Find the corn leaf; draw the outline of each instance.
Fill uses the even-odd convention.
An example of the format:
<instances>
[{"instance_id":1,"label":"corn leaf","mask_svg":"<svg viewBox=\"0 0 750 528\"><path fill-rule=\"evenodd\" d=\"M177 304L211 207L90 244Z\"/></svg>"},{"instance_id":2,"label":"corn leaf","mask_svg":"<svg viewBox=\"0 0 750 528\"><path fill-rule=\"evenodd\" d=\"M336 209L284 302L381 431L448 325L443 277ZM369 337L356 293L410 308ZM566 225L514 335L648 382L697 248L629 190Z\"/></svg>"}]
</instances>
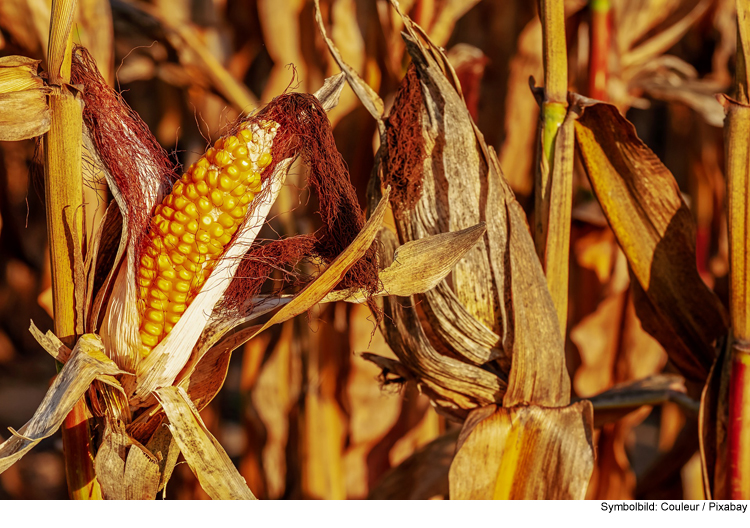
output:
<instances>
[{"instance_id":1,"label":"corn leaf","mask_svg":"<svg viewBox=\"0 0 750 528\"><path fill-rule=\"evenodd\" d=\"M670 358L687 378L705 380L714 358L713 341L727 332L726 316L719 300L702 282L695 265L695 235L692 217L670 172L637 136L633 126L621 116L614 106L578 98L575 102L583 116L576 122L576 138L590 181L605 214L628 260L633 277L634 301L644 328L665 346Z\"/></svg>"},{"instance_id":2,"label":"corn leaf","mask_svg":"<svg viewBox=\"0 0 750 528\"><path fill-rule=\"evenodd\" d=\"M439 285L455 266L482 236L486 230L484 223L460 231L429 236L403 244L396 249L393 263L379 273L382 289L375 295L388 295L405 296L426 292ZM336 291L328 293L321 302L347 301L360 303L366 300L365 292L360 290L353 291Z\"/></svg>"},{"instance_id":3,"label":"corn leaf","mask_svg":"<svg viewBox=\"0 0 750 528\"><path fill-rule=\"evenodd\" d=\"M206 493L213 499L218 500L256 499L221 446L207 429L197 410L183 389L176 387L164 387L156 390L157 397L169 420L169 428L185 459Z\"/></svg>"},{"instance_id":4,"label":"corn leaf","mask_svg":"<svg viewBox=\"0 0 750 528\"><path fill-rule=\"evenodd\" d=\"M122 423L118 421L114 423L108 423L104 432L103 439L95 458L95 466L97 478L101 487L103 498L110 500L153 500L157 493L160 481L160 467L157 458L141 445L134 441L128 436Z\"/></svg>"},{"instance_id":5,"label":"corn leaf","mask_svg":"<svg viewBox=\"0 0 750 528\"><path fill-rule=\"evenodd\" d=\"M73 407L84 394L94 380L103 375L125 374L104 354L104 348L100 338L93 334L85 334L78 340L69 359L56 378L31 420L24 425L17 433L13 431L13 436L0 445L0 474L12 465L42 440L52 435L60 426Z\"/></svg>"},{"instance_id":6,"label":"corn leaf","mask_svg":"<svg viewBox=\"0 0 750 528\"><path fill-rule=\"evenodd\" d=\"M0 141L17 141L42 135L49 130L51 115L47 100L47 95L51 90L44 86L44 81L36 74L39 61L20 56L10 56L0 58Z\"/></svg>"},{"instance_id":7,"label":"corn leaf","mask_svg":"<svg viewBox=\"0 0 750 528\"><path fill-rule=\"evenodd\" d=\"M507 408L498 408L489 416L474 426L470 417L462 430L456 455L451 465L449 476L451 499L583 499L593 466L591 452L592 410L590 402L579 402L566 407L551 409L523 405ZM486 410L478 409L475 413L486 414Z\"/></svg>"}]
</instances>

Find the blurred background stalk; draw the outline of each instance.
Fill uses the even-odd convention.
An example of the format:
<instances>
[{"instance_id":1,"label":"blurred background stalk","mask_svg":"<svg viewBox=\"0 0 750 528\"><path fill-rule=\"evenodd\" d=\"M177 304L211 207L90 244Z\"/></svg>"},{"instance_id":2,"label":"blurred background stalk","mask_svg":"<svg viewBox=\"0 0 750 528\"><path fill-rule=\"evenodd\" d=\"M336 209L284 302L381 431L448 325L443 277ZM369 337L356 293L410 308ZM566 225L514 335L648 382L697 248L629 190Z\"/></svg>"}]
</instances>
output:
<instances>
[{"instance_id":1,"label":"blurred background stalk","mask_svg":"<svg viewBox=\"0 0 750 528\"><path fill-rule=\"evenodd\" d=\"M588 68L589 97L600 100L607 101L607 96L606 90L608 71L608 60L611 36L611 0L591 0L589 5L591 17L590 34L590 57Z\"/></svg>"},{"instance_id":2,"label":"blurred background stalk","mask_svg":"<svg viewBox=\"0 0 750 528\"><path fill-rule=\"evenodd\" d=\"M83 240L83 197L81 163L82 106L66 85L70 80L72 41L71 29L77 0L52 0L48 54L48 82L53 90L48 99L52 115L50 130L44 137L45 192L52 280L55 334L71 349L76 342L76 306L74 276L76 254L81 255ZM93 467L88 420L90 414L82 398L65 420L62 431L69 496L74 499L96 499L101 498Z\"/></svg>"}]
</instances>

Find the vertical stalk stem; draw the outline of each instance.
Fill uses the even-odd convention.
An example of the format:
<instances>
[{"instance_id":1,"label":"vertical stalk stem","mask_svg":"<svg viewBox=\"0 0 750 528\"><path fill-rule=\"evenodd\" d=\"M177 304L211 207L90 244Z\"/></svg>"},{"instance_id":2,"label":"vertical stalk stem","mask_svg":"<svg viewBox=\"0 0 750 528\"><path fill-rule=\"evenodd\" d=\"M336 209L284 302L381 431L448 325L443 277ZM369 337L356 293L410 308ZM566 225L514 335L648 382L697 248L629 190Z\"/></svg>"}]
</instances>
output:
<instances>
[{"instance_id":1,"label":"vertical stalk stem","mask_svg":"<svg viewBox=\"0 0 750 528\"><path fill-rule=\"evenodd\" d=\"M72 43L71 30L76 0L53 0L51 17L48 56L48 81L53 91L49 97L52 119L50 129L44 137L45 171L45 194L51 265L55 333L71 348L77 339L76 324L74 269L76 247L81 248L83 229L81 154L82 110L80 101L68 90L66 83L70 81ZM62 431L69 495L74 499L100 498L99 486L95 478L88 422L89 412L82 398L66 418Z\"/></svg>"},{"instance_id":2,"label":"vertical stalk stem","mask_svg":"<svg viewBox=\"0 0 750 528\"><path fill-rule=\"evenodd\" d=\"M728 220L730 259L730 313L734 340L732 346L730 358L729 405L727 431L727 471L729 499L750 499L750 280L750 242L748 229L750 225L750 148L750 102L748 98L750 82L747 67L747 57L750 50L750 21L747 16L750 8L744 0L737 0L737 20L738 28L736 80L734 95L736 100L724 99L727 112L725 123L725 135L728 196Z\"/></svg>"},{"instance_id":3,"label":"vertical stalk stem","mask_svg":"<svg viewBox=\"0 0 750 528\"><path fill-rule=\"evenodd\" d=\"M545 272L550 293L557 312L562 335L566 333L567 319L569 246L571 213L574 135L572 118L568 116L567 87L567 59L564 4L564 0L541 0L539 13L543 29L543 54L545 74L545 84L540 116L540 135L541 145L535 183L535 243L537 252Z\"/></svg>"},{"instance_id":4,"label":"vertical stalk stem","mask_svg":"<svg viewBox=\"0 0 750 528\"><path fill-rule=\"evenodd\" d=\"M588 91L589 97L600 100L607 100L608 61L611 33L611 5L610 0L590 0L590 9L591 17L588 74Z\"/></svg>"}]
</instances>

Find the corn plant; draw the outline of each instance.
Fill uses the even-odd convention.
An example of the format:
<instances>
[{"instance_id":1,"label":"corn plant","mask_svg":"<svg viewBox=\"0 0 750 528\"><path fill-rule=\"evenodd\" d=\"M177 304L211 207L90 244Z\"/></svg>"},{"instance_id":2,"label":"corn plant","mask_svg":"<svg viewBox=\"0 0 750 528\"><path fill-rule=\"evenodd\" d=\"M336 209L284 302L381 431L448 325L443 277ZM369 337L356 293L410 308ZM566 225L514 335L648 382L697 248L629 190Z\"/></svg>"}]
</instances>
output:
<instances>
[{"instance_id":1,"label":"corn plant","mask_svg":"<svg viewBox=\"0 0 750 528\"><path fill-rule=\"evenodd\" d=\"M383 442L392 441L425 395L441 416L438 436L394 468L368 491L374 498L446 496L455 499L585 498L608 493L606 467L617 443L652 405L676 404L699 434L704 495L714 498L750 498L747 411L746 274L747 8L737 1L737 66L733 92L721 98L725 111L730 291L728 314L696 263L696 223L671 172L641 139L623 113L630 107L644 105L642 95L678 99L716 125L716 109L686 77L674 88L670 74L688 67L664 53L708 10L709 2L688 2L678 22L622 0L571 3L543 0L518 41L521 59L532 41L539 49L538 85L530 87L538 109L515 112L508 136L536 133L534 147L518 154L533 171L533 211L527 220L523 165L506 149L498 156L476 124L481 54L443 51L454 23L477 2L433 13L420 2L356 3L360 12L379 17L378 46L387 51L377 61L357 56L355 3L314 2L305 20L302 7L259 2L259 13L292 34L314 16L323 42L340 71L313 94L291 93L283 61L305 62L280 35L267 36L273 67L260 99L233 77L203 45L194 28L169 18L157 7L124 1L115 8L154 21L186 72L202 71L205 83L241 116L191 164L178 168L137 114L110 85L112 62L73 44L75 1L53 1L46 73L37 74L38 62L22 56L0 58L1 140L41 137L54 307L54 331L43 333L32 322L31 333L59 364L59 374L32 419L0 446L0 474L53 432L62 428L69 493L74 498L152 498L165 489L180 455L211 498L253 498L267 493L261 464L238 470L203 418L225 381L233 351L244 345L254 383L268 343L297 341L291 318L336 302L336 326L351 324L344 302L366 306L386 345L362 356L381 370L383 386L405 386L401 414ZM574 317L581 294L572 290L577 198L587 188L607 246L615 249L619 265L596 264L597 275L612 275L616 294L602 301L619 333L602 345L618 353L629 324L650 340L643 353L660 369L669 358L668 374L633 377L632 372L598 382L600 389L572 398L581 382L566 341L590 347L583 324ZM342 454L336 451L344 415L335 372L317 353L326 340L299 340L314 371L297 403L307 408L298 422L307 435L317 426L332 443L323 448L314 436L300 448L305 496L345 497ZM375 132L377 150L370 178L363 213L330 124L355 108ZM266 243L259 235L274 211L291 209L287 183L303 184L292 165L299 161L305 168L322 228L299 235L301 222L286 216L283 237ZM102 174L114 202L94 213L82 174L87 166ZM588 53L581 69L570 25L588 23ZM370 481L389 453L369 453ZM694 452L699 438L686 425L684 444ZM397 87L392 103L386 96L389 82Z\"/></svg>"},{"instance_id":2,"label":"corn plant","mask_svg":"<svg viewBox=\"0 0 750 528\"><path fill-rule=\"evenodd\" d=\"M373 243L382 221L388 193L365 225L340 156L335 149L325 113L335 105L344 82L342 76L329 79L317 94L284 94L240 121L177 180L171 181L173 166L144 123L105 82L85 48L72 49L69 37L74 3L58 2L53 5L50 43L50 65L63 73L49 76L48 87L41 85L33 64L21 58L10 61L12 90L31 99L26 106L40 114L31 131L20 125L8 133L15 140L45 132L45 162L53 262L62 258L61 268L53 266L56 332L41 333L32 323L31 331L42 345L63 367L34 417L0 448L2 472L65 422L69 489L73 498L152 499L168 482L180 451L207 493L214 498L255 498L252 492L200 418L199 410L209 403L223 383L231 351L269 327L306 311L323 300L355 296L364 303L387 290L422 291L443 278L468 247L460 234L454 244L438 244L428 239L417 243L410 258L379 273ZM310 166L310 185L318 196L325 227L314 234L285 238L262 246L253 243L281 189L291 163L297 156ZM73 213L81 202L81 144L105 176L115 199L84 245L81 218ZM297 294L260 296L260 288L273 269L288 266L289 284L306 286ZM298 277L293 268L303 259L313 258L325 269L311 280ZM248 325L269 312L276 312L261 325ZM96 436L87 426L95 421L100 427ZM77 83L78 94L70 93L69 82ZM433 263L425 274L424 261ZM408 280L418 270L419 280Z\"/></svg>"}]
</instances>

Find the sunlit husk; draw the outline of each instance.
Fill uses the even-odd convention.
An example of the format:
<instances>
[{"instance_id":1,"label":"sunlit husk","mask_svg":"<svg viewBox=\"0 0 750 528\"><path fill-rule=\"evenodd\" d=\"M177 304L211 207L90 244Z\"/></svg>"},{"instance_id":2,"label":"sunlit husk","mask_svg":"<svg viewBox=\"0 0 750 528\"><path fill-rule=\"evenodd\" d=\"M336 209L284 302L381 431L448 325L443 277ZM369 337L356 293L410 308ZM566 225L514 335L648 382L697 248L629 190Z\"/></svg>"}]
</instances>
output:
<instances>
[{"instance_id":1,"label":"sunlit husk","mask_svg":"<svg viewBox=\"0 0 750 528\"><path fill-rule=\"evenodd\" d=\"M0 58L0 118L0 141L17 141L38 136L46 132L49 128L51 120L51 115L46 96L50 92L36 72L40 61L18 56L10 56Z\"/></svg>"},{"instance_id":2,"label":"sunlit husk","mask_svg":"<svg viewBox=\"0 0 750 528\"><path fill-rule=\"evenodd\" d=\"M591 452L593 417L590 402L584 401L566 407L554 409L531 406L519 406L498 408L475 426L470 418L464 426L450 471L450 495L452 499L583 499L593 467ZM487 413L478 409L475 413Z\"/></svg>"}]
</instances>

